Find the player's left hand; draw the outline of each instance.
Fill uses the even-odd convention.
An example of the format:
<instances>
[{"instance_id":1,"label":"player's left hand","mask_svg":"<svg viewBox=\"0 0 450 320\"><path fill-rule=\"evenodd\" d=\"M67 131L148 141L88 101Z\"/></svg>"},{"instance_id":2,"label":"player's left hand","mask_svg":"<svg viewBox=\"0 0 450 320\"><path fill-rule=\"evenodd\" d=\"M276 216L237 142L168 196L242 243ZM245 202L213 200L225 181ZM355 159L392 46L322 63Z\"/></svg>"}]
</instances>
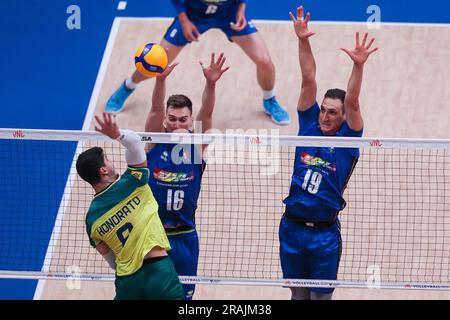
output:
<instances>
[{"instance_id":1,"label":"player's left hand","mask_svg":"<svg viewBox=\"0 0 450 320\"><path fill-rule=\"evenodd\" d=\"M236 21L235 23L231 22L230 25L231 29L238 32L243 30L246 26L247 25L247 21L244 13L240 11L238 11L236 15Z\"/></svg>"},{"instance_id":2,"label":"player's left hand","mask_svg":"<svg viewBox=\"0 0 450 320\"><path fill-rule=\"evenodd\" d=\"M203 69L203 73L207 81L214 83L218 80L219 80L223 73L227 71L230 68L228 67L223 68L224 62L225 64L226 59L223 53L220 54L216 62L215 59L215 53L211 53L211 61L209 66L207 68L200 60L199 62Z\"/></svg>"},{"instance_id":3,"label":"player's left hand","mask_svg":"<svg viewBox=\"0 0 450 320\"><path fill-rule=\"evenodd\" d=\"M99 117L95 115L95 120L97 121L98 125L99 126L95 125L95 130L104 134L109 137L113 139L117 139L120 135L120 133L119 128L117 124L114 120L114 116L110 113L106 112L103 112L103 119L102 121Z\"/></svg>"},{"instance_id":4,"label":"player's left hand","mask_svg":"<svg viewBox=\"0 0 450 320\"><path fill-rule=\"evenodd\" d=\"M355 64L360 66L364 64L367 60L369 56L373 53L379 49L375 48L371 50L370 49L375 40L375 38L371 39L368 45L366 45L367 40L368 36L368 33L365 33L362 43L360 43L359 31L356 34L356 46L354 50L344 49L346 48L341 48L341 50L347 53L354 62Z\"/></svg>"}]
</instances>

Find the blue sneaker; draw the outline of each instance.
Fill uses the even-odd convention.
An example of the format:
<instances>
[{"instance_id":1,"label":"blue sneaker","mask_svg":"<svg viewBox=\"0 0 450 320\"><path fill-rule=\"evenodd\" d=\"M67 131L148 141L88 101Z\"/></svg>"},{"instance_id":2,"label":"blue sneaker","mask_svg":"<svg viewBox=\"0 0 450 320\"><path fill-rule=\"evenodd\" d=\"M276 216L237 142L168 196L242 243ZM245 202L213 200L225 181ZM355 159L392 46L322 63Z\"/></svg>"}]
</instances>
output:
<instances>
[{"instance_id":1,"label":"blue sneaker","mask_svg":"<svg viewBox=\"0 0 450 320\"><path fill-rule=\"evenodd\" d=\"M128 97L135 90L133 89L128 89L125 85L125 80L118 89L114 93L109 99L106 105L105 111L111 113L118 113L123 109L124 105L125 102Z\"/></svg>"},{"instance_id":2,"label":"blue sneaker","mask_svg":"<svg viewBox=\"0 0 450 320\"><path fill-rule=\"evenodd\" d=\"M271 118L276 124L281 125L286 125L290 123L290 117L288 113L283 109L277 101L275 97L265 100L263 100L263 105L265 113L271 116Z\"/></svg>"}]
</instances>

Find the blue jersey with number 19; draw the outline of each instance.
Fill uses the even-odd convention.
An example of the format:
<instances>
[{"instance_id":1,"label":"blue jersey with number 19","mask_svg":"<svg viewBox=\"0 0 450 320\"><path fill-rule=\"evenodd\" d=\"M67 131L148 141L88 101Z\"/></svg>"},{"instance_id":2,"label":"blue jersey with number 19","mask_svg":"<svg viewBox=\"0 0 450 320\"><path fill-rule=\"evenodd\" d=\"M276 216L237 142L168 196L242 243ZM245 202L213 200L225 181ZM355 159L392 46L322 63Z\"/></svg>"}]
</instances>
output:
<instances>
[{"instance_id":1,"label":"blue jersey with number 19","mask_svg":"<svg viewBox=\"0 0 450 320\"><path fill-rule=\"evenodd\" d=\"M195 229L195 213L199 196L202 176L205 167L205 163L202 159L196 145L166 144L155 144L153 148L147 153L148 166L150 173L149 184L158 203L159 207L159 214L162 222L166 230L176 228Z\"/></svg>"},{"instance_id":2,"label":"blue jersey with number 19","mask_svg":"<svg viewBox=\"0 0 450 320\"><path fill-rule=\"evenodd\" d=\"M343 195L347 183L359 157L359 149L355 148L302 147L297 147L294 164L294 169L289 194L284 201L287 211L292 214L309 221L332 221L336 219L337 215L346 205ZM322 136L318 121L320 110L317 101L312 107L303 112L299 112L299 123L300 125L299 136ZM350 128L345 120L335 136L362 137L363 130L355 131Z\"/></svg>"}]
</instances>

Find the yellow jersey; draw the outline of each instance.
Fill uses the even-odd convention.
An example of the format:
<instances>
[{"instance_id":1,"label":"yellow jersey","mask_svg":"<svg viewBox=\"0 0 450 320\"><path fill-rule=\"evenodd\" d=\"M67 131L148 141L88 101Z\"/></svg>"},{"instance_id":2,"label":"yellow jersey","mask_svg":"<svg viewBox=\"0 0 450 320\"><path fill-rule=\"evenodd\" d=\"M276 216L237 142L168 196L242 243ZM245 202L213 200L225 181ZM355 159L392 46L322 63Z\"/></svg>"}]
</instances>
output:
<instances>
[{"instance_id":1,"label":"yellow jersey","mask_svg":"<svg viewBox=\"0 0 450 320\"><path fill-rule=\"evenodd\" d=\"M149 174L148 168L128 168L123 175L106 189L94 196L86 217L86 229L92 246L95 247L103 241L114 252L116 259L116 275L121 276L133 274L141 268L145 256L155 245L169 250L170 245L158 214L158 205L148 184Z\"/></svg>"}]
</instances>

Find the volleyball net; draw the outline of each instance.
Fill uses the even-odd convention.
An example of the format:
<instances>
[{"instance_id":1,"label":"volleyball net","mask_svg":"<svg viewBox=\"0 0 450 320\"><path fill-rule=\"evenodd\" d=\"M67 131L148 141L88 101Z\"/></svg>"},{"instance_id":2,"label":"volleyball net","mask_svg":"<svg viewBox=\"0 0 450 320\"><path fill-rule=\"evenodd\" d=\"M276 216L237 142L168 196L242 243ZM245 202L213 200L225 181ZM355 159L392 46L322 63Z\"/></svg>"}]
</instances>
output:
<instances>
[{"instance_id":1,"label":"volleyball net","mask_svg":"<svg viewBox=\"0 0 450 320\"><path fill-rule=\"evenodd\" d=\"M193 134L139 133L146 143L209 144L196 218L200 242L198 277L179 276L183 283L214 284L234 284L317 287L366 287L450 290L450 140L424 140L281 136L259 131L254 134L223 135L219 134ZM120 144L96 132L0 129L0 278L63 279L74 276L83 280L113 281L115 275L99 254L90 246L85 227L85 217L94 193L92 187L76 175L75 164L78 154L93 146L101 146L120 172L126 169L124 150ZM347 206L340 214L343 248L337 280L282 279L279 255L278 227L284 210L283 199L287 196L290 185L296 146L312 146L332 148L360 148L360 157L344 193Z\"/></svg>"}]
</instances>

